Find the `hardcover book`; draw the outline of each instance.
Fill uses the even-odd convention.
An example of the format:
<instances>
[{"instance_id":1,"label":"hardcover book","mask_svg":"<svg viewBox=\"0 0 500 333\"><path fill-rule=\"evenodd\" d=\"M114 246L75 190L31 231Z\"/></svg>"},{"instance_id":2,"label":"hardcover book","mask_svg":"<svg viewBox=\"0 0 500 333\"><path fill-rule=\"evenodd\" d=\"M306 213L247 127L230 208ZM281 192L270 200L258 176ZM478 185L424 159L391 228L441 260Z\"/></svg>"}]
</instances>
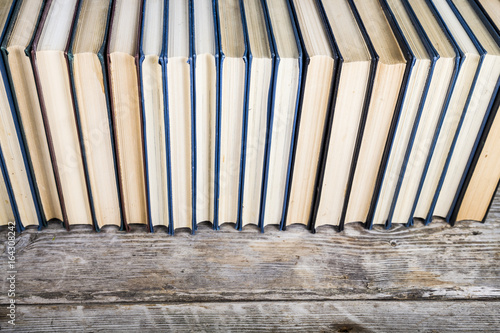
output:
<instances>
[{"instance_id":1,"label":"hardcover book","mask_svg":"<svg viewBox=\"0 0 500 333\"><path fill-rule=\"evenodd\" d=\"M455 39L462 53L462 65L449 106L442 124L426 175L415 212L415 217L423 218L426 223L431 223L433 215L447 217L450 208L445 202L441 201L436 212L436 205L446 177L447 179L445 185L447 198L442 197L442 200L448 201L453 199L455 193L449 193L456 182L457 177L459 181L463 171L458 171L463 160L469 157L477 135L483 121L487 105L491 99L492 90L498 79L498 73L492 86L492 77L489 72L497 70L492 62L484 62L486 51L473 34L452 2L444 0L432 0L439 12L441 17ZM473 138L465 138L470 129ZM462 128L465 135L460 135ZM451 163L452 156L456 156Z\"/></svg>"},{"instance_id":2,"label":"hardcover book","mask_svg":"<svg viewBox=\"0 0 500 333\"><path fill-rule=\"evenodd\" d=\"M325 14L325 20L338 50L339 62L333 105L333 119L329 119L326 139L325 155L318 185L317 206L313 220L313 228L328 224L340 227L345 216L345 210L352 179L351 174L357 139L362 132L368 108L369 98L376 66L376 55L357 14L352 11L349 1L341 0L334 1L321 1Z\"/></svg>"},{"instance_id":3,"label":"hardcover book","mask_svg":"<svg viewBox=\"0 0 500 333\"><path fill-rule=\"evenodd\" d=\"M3 154L0 147L0 169L1 173L0 180L0 225L3 226L8 226L12 224L10 223L15 223L16 230L19 232L22 231L20 223L16 223L19 218L18 212L13 197L9 180L4 161Z\"/></svg>"},{"instance_id":4,"label":"hardcover book","mask_svg":"<svg viewBox=\"0 0 500 333\"><path fill-rule=\"evenodd\" d=\"M401 0L387 0L386 4L389 15L393 17L404 39L411 56L409 78L407 84L400 115L389 154L389 158L382 176L383 180L372 201L372 211L369 215L368 224L384 224L389 228L392 222L393 207L398 198L401 182L405 174L418 130L424 107L429 96L428 92L432 82L441 79L441 72L437 72L435 79L434 72L438 55L426 35L408 3ZM433 114L439 114L439 109L432 109ZM426 112L423 119L427 120L428 116ZM447 90L445 85L441 90ZM426 122L422 126L429 126Z\"/></svg>"},{"instance_id":5,"label":"hardcover book","mask_svg":"<svg viewBox=\"0 0 500 333\"><path fill-rule=\"evenodd\" d=\"M475 153L471 158L469 170L464 178L462 187L456 198L456 203L450 218L450 223L453 224L457 221L468 220L480 221L484 222L493 201L496 192L500 183L500 149L498 149L498 143L500 140L500 119L499 115L500 101L500 93L497 93L496 99L493 102L489 116L480 139ZM497 35L500 33L500 2L493 0L478 0L475 8L476 12L480 9L485 16L489 19L492 26L488 29L494 29ZM484 26L489 26L486 22Z\"/></svg>"},{"instance_id":6,"label":"hardcover book","mask_svg":"<svg viewBox=\"0 0 500 333\"><path fill-rule=\"evenodd\" d=\"M116 160L112 128L111 112L106 74L104 51L111 10L111 0L84 0L80 2L73 30L73 34L68 51L69 70L73 89L74 101L77 122L83 143L84 160L88 173L89 192L91 198L90 203L93 210L95 226L97 230L104 225L115 225L123 229L116 166Z\"/></svg>"},{"instance_id":7,"label":"hardcover book","mask_svg":"<svg viewBox=\"0 0 500 333\"><path fill-rule=\"evenodd\" d=\"M76 224L88 225L98 231L107 224L128 231L132 223L147 227L151 232L163 229L171 235L183 228L194 234L200 222L209 222L215 231L224 223L234 224L238 230L252 223L263 232L267 225L277 225L281 231L296 223L313 231L327 224L341 231L346 223L361 222L368 228L399 223L411 226L416 219L428 224L437 216L451 223L464 220L483 221L500 183L500 119L500 2L494 0L34 0L0 0L0 198L0 224L21 230L28 226L44 227L51 220L61 221L66 228Z\"/></svg>"},{"instance_id":8,"label":"hardcover book","mask_svg":"<svg viewBox=\"0 0 500 333\"><path fill-rule=\"evenodd\" d=\"M39 201L43 224L51 220L63 221L63 217L60 202L59 192L57 186L46 133L46 129L43 119L32 64L30 57L33 46L33 42L46 1L39 0L26 0L24 1L17 1L7 30L1 46L2 56L9 78L13 100L18 117L21 132L27 149L26 154L30 170L33 176L36 195Z\"/></svg>"},{"instance_id":9,"label":"hardcover book","mask_svg":"<svg viewBox=\"0 0 500 333\"><path fill-rule=\"evenodd\" d=\"M243 19L245 33L248 43L247 55L249 70L247 80L247 99L245 107L244 122L242 172L240 213L238 229L248 224L259 224L263 178L266 141L270 103L272 99L272 78L275 58L270 39L270 31L268 25L268 20L261 0L242 1Z\"/></svg>"},{"instance_id":10,"label":"hardcover book","mask_svg":"<svg viewBox=\"0 0 500 333\"><path fill-rule=\"evenodd\" d=\"M155 226L163 226L169 229L171 198L169 194L169 175L167 165L167 157L168 151L167 147L166 124L167 120L165 104L167 99L164 93L163 73L164 57L164 36L166 32L166 19L167 7L166 0L148 0L144 2L140 46L139 71L143 125L145 164L145 174L147 205L147 211L150 230L153 231Z\"/></svg>"},{"instance_id":11,"label":"hardcover book","mask_svg":"<svg viewBox=\"0 0 500 333\"><path fill-rule=\"evenodd\" d=\"M290 171L289 190L287 199L285 216L282 227L283 230L289 225L297 223L309 225L312 213L315 183L319 168L324 135L327 128L326 124L330 114L338 59L338 55L333 44L333 40L329 39L326 26L323 21L321 9L315 0L292 0L291 4L293 15L296 20L298 33L302 46L304 66L302 80L300 105L297 119L292 166Z\"/></svg>"},{"instance_id":12,"label":"hardcover book","mask_svg":"<svg viewBox=\"0 0 500 333\"><path fill-rule=\"evenodd\" d=\"M458 0L454 0L453 3L457 11L466 22L468 27L474 35L479 43L485 51L480 72L476 79L476 87L468 102L468 108L462 122L460 132L457 136L454 150L449 162L448 169L443 181L442 189L437 199L434 214L445 218L449 222L464 186L464 182L478 146L480 144L483 130L488 124L490 133L495 134L496 127L491 133L491 128L494 118L490 119L490 113L496 114L498 106L494 104L498 94L500 82L500 37L498 33L475 3ZM495 171L489 171L494 175ZM482 202L488 202L485 198Z\"/></svg>"},{"instance_id":13,"label":"hardcover book","mask_svg":"<svg viewBox=\"0 0 500 333\"><path fill-rule=\"evenodd\" d=\"M429 1L417 1L411 0L404 3L409 15L414 17L415 26L419 28L420 34L434 55L432 71L428 90L417 125L414 129L412 149L407 151L404 173L400 175L387 217L388 224L394 222L412 225L416 202L422 186L443 120L447 110L460 68L460 54L451 35L439 16L433 4Z\"/></svg>"},{"instance_id":14,"label":"hardcover book","mask_svg":"<svg viewBox=\"0 0 500 333\"><path fill-rule=\"evenodd\" d=\"M206 221L214 223L215 190L216 132L216 117L218 110L218 87L219 77L218 73L219 63L218 36L215 28L216 18L216 11L215 0L193 0L191 7L192 45L192 58L194 70L193 76L194 86L194 98L192 107L194 111L195 136L193 144L196 148L195 162L196 166L196 180L194 205L195 209L195 216L194 230L198 223Z\"/></svg>"},{"instance_id":15,"label":"hardcover book","mask_svg":"<svg viewBox=\"0 0 500 333\"><path fill-rule=\"evenodd\" d=\"M107 66L110 91L114 138L117 160L118 177L121 200L123 207L123 221L125 228L129 229L129 224L143 224L148 223L145 176L145 165L142 128L142 119L140 99L138 71L139 49L139 41L143 3L143 1L132 1L118 0L113 2L107 48Z\"/></svg>"},{"instance_id":16,"label":"hardcover book","mask_svg":"<svg viewBox=\"0 0 500 333\"><path fill-rule=\"evenodd\" d=\"M266 225L273 224L284 225L284 217L289 188L289 184L294 140L299 105L303 68L302 49L295 22L291 16L291 6L286 0L266 0L263 6L268 14L268 24L275 57L273 77L273 91L266 138L265 166L261 208L259 225L262 232Z\"/></svg>"},{"instance_id":17,"label":"hardcover book","mask_svg":"<svg viewBox=\"0 0 500 333\"><path fill-rule=\"evenodd\" d=\"M191 31L189 2L184 0L168 0L166 43L164 47L163 83L165 87L165 93L168 97L166 107L167 124L166 128L167 136L167 147L169 160L171 204L170 226L171 234L178 228L188 228L194 231L195 213L193 202L196 179L195 149L194 140L195 131L193 105L192 97L194 96L192 79L193 71L193 63L191 57Z\"/></svg>"},{"instance_id":18,"label":"hardcover book","mask_svg":"<svg viewBox=\"0 0 500 333\"><path fill-rule=\"evenodd\" d=\"M237 0L219 0L217 6L217 28L219 36L220 62L219 108L217 117L216 144L215 209L214 228L218 229L220 224L227 222L239 224L238 218L241 192L240 177L242 156L244 111L246 100L246 86L248 71L247 48L242 19L241 2Z\"/></svg>"},{"instance_id":19,"label":"hardcover book","mask_svg":"<svg viewBox=\"0 0 500 333\"><path fill-rule=\"evenodd\" d=\"M77 1L48 0L45 6L33 44L31 55L36 84L39 94L40 104L56 180L58 186L64 223L67 229L72 224L94 224L89 198L88 183L82 152L81 141L74 105L68 63L67 52L71 34L72 25L76 16L78 5Z\"/></svg>"},{"instance_id":20,"label":"hardcover book","mask_svg":"<svg viewBox=\"0 0 500 333\"><path fill-rule=\"evenodd\" d=\"M39 200L43 225L52 220L62 221L63 219L59 195L49 150L45 125L43 119L30 56L33 46L33 42L43 11L46 2L41 0L28 0L24 1L17 1L10 24L2 43L2 54L9 77L13 100L18 116L20 127L26 144L28 161L35 185L36 194Z\"/></svg>"},{"instance_id":21,"label":"hardcover book","mask_svg":"<svg viewBox=\"0 0 500 333\"><path fill-rule=\"evenodd\" d=\"M1 57L0 62L0 144L3 154L6 171L8 175L7 185L9 184L12 195L15 200L18 229L22 230L24 226L35 225L41 228L43 224L43 220L39 208L39 204L29 164L29 158L25 149L25 144L11 92L7 70L5 64L5 58ZM0 6L0 41L5 38L9 20L11 17L15 8L15 1L4 1Z\"/></svg>"},{"instance_id":22,"label":"hardcover book","mask_svg":"<svg viewBox=\"0 0 500 333\"><path fill-rule=\"evenodd\" d=\"M462 0L452 0L454 8L461 20L466 21L466 27L474 37L484 51L480 64L480 68L475 79L475 87L468 100L466 108L462 117L460 127L454 139L453 150L448 158L447 165L442 176L439 192L435 194L433 209L429 214L444 217L448 222L456 201L456 195L460 190L466 173L470 164L470 156L474 153L491 109L492 103L498 92L500 81L500 38L480 11L473 7L474 3Z\"/></svg>"},{"instance_id":23,"label":"hardcover book","mask_svg":"<svg viewBox=\"0 0 500 333\"><path fill-rule=\"evenodd\" d=\"M357 11L377 55L377 62L370 102L364 127L360 135L359 152L353 161L355 169L353 174L352 184L344 223L353 222L367 222L373 194L380 184L381 179L380 175L385 165L392 140L399 117L403 97L408 79L411 57L404 44L404 40L390 16L386 16L382 5L376 0L353 0L352 7ZM344 226L341 220L340 229Z\"/></svg>"}]
</instances>

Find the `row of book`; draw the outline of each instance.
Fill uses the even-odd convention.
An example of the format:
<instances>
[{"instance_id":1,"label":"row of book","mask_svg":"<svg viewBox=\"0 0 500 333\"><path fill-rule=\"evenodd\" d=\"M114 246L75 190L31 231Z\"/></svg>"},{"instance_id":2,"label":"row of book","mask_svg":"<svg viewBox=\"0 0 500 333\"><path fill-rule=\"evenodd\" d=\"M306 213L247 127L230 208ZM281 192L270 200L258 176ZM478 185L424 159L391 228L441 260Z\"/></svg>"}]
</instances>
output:
<instances>
[{"instance_id":1,"label":"row of book","mask_svg":"<svg viewBox=\"0 0 500 333\"><path fill-rule=\"evenodd\" d=\"M415 218L429 223L437 215L452 223L458 220L484 220L500 179L500 117L496 117L500 102L500 2L496 0L48 0L0 0L1 57L0 138L2 172L0 225L15 220L18 230L30 225L42 227L50 220L62 221L64 225L87 224L97 229L110 224L128 230L130 225L165 226L172 235L177 228L196 230L198 222L210 221L217 230L222 223L233 222L239 230L247 224L276 225L304 224L313 230L322 225L334 225L341 231L348 222L362 222L370 229L375 223L389 227L394 223L412 225Z\"/></svg>"}]
</instances>

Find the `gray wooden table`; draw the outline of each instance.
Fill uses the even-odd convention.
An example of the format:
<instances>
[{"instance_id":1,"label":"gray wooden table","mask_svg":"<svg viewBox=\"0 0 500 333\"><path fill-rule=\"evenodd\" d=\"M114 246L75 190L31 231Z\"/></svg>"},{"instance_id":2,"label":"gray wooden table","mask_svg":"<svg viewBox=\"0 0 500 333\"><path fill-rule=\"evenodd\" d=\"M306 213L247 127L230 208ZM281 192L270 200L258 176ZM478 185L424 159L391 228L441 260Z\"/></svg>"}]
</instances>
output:
<instances>
[{"instance_id":1,"label":"gray wooden table","mask_svg":"<svg viewBox=\"0 0 500 333\"><path fill-rule=\"evenodd\" d=\"M498 192L486 223L464 222L452 227L441 221L435 221L428 227L418 224L412 228L396 225L389 231L378 228L367 232L360 224L347 225L344 232L338 233L329 227L321 228L314 235L298 225L281 232L271 225L262 235L255 227L247 227L240 233L231 225L223 225L219 232L212 231L209 225L201 225L196 235L181 231L171 238L163 230L152 235L136 225L130 233L119 232L116 228L106 228L98 234L85 227L74 227L69 233L56 223L40 232L30 229L18 236L16 243L16 278L15 283L16 331L36 332L41 331L148 331L159 330L198 331L321 331L344 332L371 331L419 331L424 332L463 331L500 331L500 195ZM7 231L3 228L0 232L1 246L0 271L4 277L0 290L0 328L5 331L13 328L8 323L8 283Z\"/></svg>"}]
</instances>

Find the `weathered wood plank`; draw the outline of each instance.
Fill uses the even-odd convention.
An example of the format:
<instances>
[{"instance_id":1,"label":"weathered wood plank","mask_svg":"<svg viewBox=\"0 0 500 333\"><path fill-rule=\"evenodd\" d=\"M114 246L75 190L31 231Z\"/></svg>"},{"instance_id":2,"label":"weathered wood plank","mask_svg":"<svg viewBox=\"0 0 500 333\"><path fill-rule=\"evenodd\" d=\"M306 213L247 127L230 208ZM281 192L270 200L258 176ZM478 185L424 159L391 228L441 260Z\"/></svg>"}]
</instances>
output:
<instances>
[{"instance_id":1,"label":"weathered wood plank","mask_svg":"<svg viewBox=\"0 0 500 333\"><path fill-rule=\"evenodd\" d=\"M331 228L322 228L315 235L300 227L292 227L283 233L270 226L263 235L252 227L239 232L229 225L223 225L221 231L215 232L202 225L195 236L186 232L178 232L175 237L169 237L163 232L148 234L141 227L128 234L112 229L96 234L88 228L78 227L67 233L59 226L53 225L41 232L29 230L19 237L16 245L17 257L16 296L19 303L27 304L125 302L143 302L249 300L425 299L498 299L500 295L500 223L496 220L485 223L461 223L453 228L440 221L425 227L419 225L410 229L398 225L389 231L378 229L367 231L360 224L349 225L343 233L337 233ZM5 244L2 240L0 272L8 271ZM8 284L4 278L0 292L0 303L6 304ZM6 233L2 232L0 238L6 239Z\"/></svg>"},{"instance_id":2,"label":"weathered wood plank","mask_svg":"<svg viewBox=\"0 0 500 333\"><path fill-rule=\"evenodd\" d=\"M113 304L30 306L21 306L17 308L16 332L119 332L128 331L145 332L152 331L211 332L215 331L230 332L274 332L278 331L295 332L392 332L480 332L497 331L500 326L499 302L465 301L425 301L421 302L409 301L329 301L325 302L253 302L229 303L155 304L137 304L133 305ZM3 319L0 325L2 330L9 327ZM5 310L0 308L0 318L5 318Z\"/></svg>"}]
</instances>

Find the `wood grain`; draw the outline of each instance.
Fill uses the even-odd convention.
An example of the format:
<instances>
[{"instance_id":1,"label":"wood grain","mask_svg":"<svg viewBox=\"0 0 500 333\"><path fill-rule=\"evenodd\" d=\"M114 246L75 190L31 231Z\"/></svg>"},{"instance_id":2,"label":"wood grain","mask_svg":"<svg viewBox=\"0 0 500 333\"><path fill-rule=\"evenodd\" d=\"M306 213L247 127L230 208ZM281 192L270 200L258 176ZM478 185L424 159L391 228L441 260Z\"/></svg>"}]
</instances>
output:
<instances>
[{"instance_id":1,"label":"wood grain","mask_svg":"<svg viewBox=\"0 0 500 333\"><path fill-rule=\"evenodd\" d=\"M218 301L382 299L498 299L500 295L500 225L497 211L492 211L486 223L468 222L459 223L453 228L443 222L436 221L426 228L419 223L411 229L398 225L389 231L377 228L370 231L363 229L360 224L347 225L345 232L339 233L328 227L319 228L315 235L300 226L293 226L283 233L271 225L263 235L253 226L248 226L241 232L234 230L234 225L223 225L220 232L213 232L208 225L201 225L196 235L181 230L172 238L162 230L152 234L146 232L144 227L137 225L131 233L125 233L111 227L97 234L87 227L78 227L67 233L60 225L53 225L41 232L31 229L21 234L17 241L17 301L22 304L137 302L195 302ZM7 272L6 244L3 240L0 259L0 271ZM0 288L0 303L7 303L7 281ZM6 232L0 232L0 238L6 239ZM492 208L497 209L497 200Z\"/></svg>"},{"instance_id":2,"label":"wood grain","mask_svg":"<svg viewBox=\"0 0 500 333\"><path fill-rule=\"evenodd\" d=\"M207 332L275 332L279 331L292 332L401 332L495 332L500 327L499 302L465 301L448 302L436 301L397 301L393 302L381 301L329 301L325 302L252 302L230 303L155 304L115 304L24 306L19 306L16 332L121 332L125 331L146 332L152 331ZM0 317L5 318L5 310L0 309ZM4 329L8 327L3 321L0 328Z\"/></svg>"},{"instance_id":3,"label":"wood grain","mask_svg":"<svg viewBox=\"0 0 500 333\"><path fill-rule=\"evenodd\" d=\"M201 225L196 235L180 230L172 238L161 228L154 234L147 233L144 226L134 226L131 233L120 232L116 227L107 227L99 234L84 226L75 227L68 233L57 223L40 232L30 228L18 236L16 242L16 276L17 332L54 331L151 331L155 330L202 331L318 331L344 332L405 330L424 332L463 331L496 331L500 325L500 196L498 192L486 222L460 222L454 227L436 219L428 228L419 223L410 229L397 224L390 231L377 227L370 231L364 229L361 224L349 224L341 234L329 227L321 227L314 235L301 226L291 226L283 233L273 226L266 227L264 235L254 226L246 226L242 232L235 231L234 225L223 225L218 233L208 225ZM0 292L0 330L8 330L6 311L8 283L4 277ZM7 272L7 231L0 228L0 272Z\"/></svg>"}]
</instances>

